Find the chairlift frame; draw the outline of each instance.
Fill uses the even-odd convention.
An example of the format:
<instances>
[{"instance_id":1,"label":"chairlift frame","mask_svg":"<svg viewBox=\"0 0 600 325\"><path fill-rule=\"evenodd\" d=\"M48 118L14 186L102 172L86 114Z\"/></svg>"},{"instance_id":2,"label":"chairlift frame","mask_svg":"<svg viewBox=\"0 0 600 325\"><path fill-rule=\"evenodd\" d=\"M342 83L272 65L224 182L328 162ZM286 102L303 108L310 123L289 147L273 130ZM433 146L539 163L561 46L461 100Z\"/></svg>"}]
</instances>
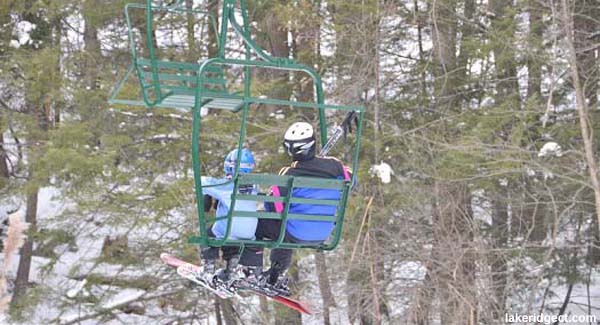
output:
<instances>
[{"instance_id":1,"label":"chairlift frame","mask_svg":"<svg viewBox=\"0 0 600 325\"><path fill-rule=\"evenodd\" d=\"M183 0L178 0L169 5L160 0L159 5L153 5L153 0L146 0L146 4L130 3L124 7L130 43L132 62L123 79L117 83L110 95L109 104L143 106L150 108L160 107L191 111L193 115L192 134L192 162L198 215L199 235L191 238L189 242L203 246L248 245L272 248L310 248L324 250L333 250L340 241L344 217L351 185L356 183L364 114L367 109L363 106L349 106L325 104L321 77L313 68L288 58L274 57L265 52L250 36L246 0L223 0L220 30L215 17L210 12L186 7ZM254 104L274 105L318 109L321 147L327 143L326 110L356 111L358 122L352 162L352 181L343 180L267 174L239 174L240 157L246 134L246 125L249 107ZM153 34L155 12L206 15L211 30L217 35L217 56L196 63L159 60ZM238 155L232 179L223 183L203 186L200 158L201 111L202 107L242 113L238 145ZM305 73L313 79L315 102L305 102L258 97L251 95L251 72L252 68L272 69ZM235 240L230 238L233 217L250 217L272 219L281 219L280 235L275 241L253 240ZM284 242L287 221L292 219L335 222L335 229L327 242L319 244L295 243ZM233 182L230 211L227 216L219 218L208 216L204 211L203 188L224 185ZM146 26L146 42L148 46L148 58L144 58L139 54L130 12L135 9L145 10ZM283 213L235 211L235 200L266 202L281 202L285 206ZM340 190L341 196L339 200L327 200L296 198L292 196L293 189L303 187ZM332 216L301 215L289 213L290 205L295 203L337 206L336 214ZM245 184L288 187L288 194L284 197L277 197L260 195L238 194L238 188ZM224 66L238 66L244 69L244 90L234 94L228 91L223 70ZM229 27L243 40L245 48L245 59L227 58L225 50ZM142 95L141 99L121 99L117 98L123 87L135 72L138 79ZM207 225L222 218L228 218L226 234L221 238L208 237ZM242 24L238 23L235 16L237 2L241 12ZM261 60L252 60L253 53Z\"/></svg>"}]
</instances>

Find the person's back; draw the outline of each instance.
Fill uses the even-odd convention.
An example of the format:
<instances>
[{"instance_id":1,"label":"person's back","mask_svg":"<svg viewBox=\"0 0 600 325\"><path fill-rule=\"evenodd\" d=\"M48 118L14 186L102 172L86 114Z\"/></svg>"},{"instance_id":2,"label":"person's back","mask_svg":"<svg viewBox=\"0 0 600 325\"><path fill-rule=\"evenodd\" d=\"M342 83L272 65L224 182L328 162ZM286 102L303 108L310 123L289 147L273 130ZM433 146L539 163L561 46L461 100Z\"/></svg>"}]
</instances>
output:
<instances>
[{"instance_id":1,"label":"person's back","mask_svg":"<svg viewBox=\"0 0 600 325\"><path fill-rule=\"evenodd\" d=\"M289 127L284 136L283 145L288 155L294 160L291 165L282 169L279 174L306 177L350 180L347 168L338 160L334 158L316 156L316 139L313 127L309 124L304 122L296 122ZM327 240L335 225L336 207L332 205L324 205L300 203L292 203L289 208L288 213L295 214L330 216L333 221L324 221L293 219L287 220L284 242L319 244ZM270 254L271 268L261 276L267 276L267 283L278 290L289 291L287 287L285 277L279 278L291 266L292 250L287 248L273 248ZM259 279L254 275L261 274L263 264L262 260L261 247L246 246L239 263L245 265L245 269L249 279ZM295 188L292 197L301 198L340 201L341 190L313 188ZM276 240L281 234L281 219L260 218L256 231L256 240ZM265 209L270 212L274 211L280 213L284 210L284 204L280 202L265 202ZM270 196L287 196L287 188L275 186L271 190Z\"/></svg>"},{"instance_id":2,"label":"person's back","mask_svg":"<svg viewBox=\"0 0 600 325\"><path fill-rule=\"evenodd\" d=\"M210 196L219 202L215 213L216 218L227 216L231 207L231 197L234 187L233 183L229 182L224 185L209 187L203 189L204 194ZM254 239L256 226L258 221L257 218L241 217L236 217L234 212L231 223L232 222L229 239ZM211 229L216 238L224 238L227 229L228 219L220 219L215 222ZM235 211L243 211L256 212L256 201L251 201L237 200L235 203ZM227 182L227 178L222 178L202 177L202 181L203 185L213 185ZM238 189L239 194L256 194L256 189L253 187L247 187Z\"/></svg>"},{"instance_id":3,"label":"person's back","mask_svg":"<svg viewBox=\"0 0 600 325\"><path fill-rule=\"evenodd\" d=\"M202 185L217 185L203 188L205 213L211 209L213 199L218 202L216 213L217 221L207 229L208 237L225 238L229 221L226 217L230 213L234 185L231 181L234 173L238 153L236 148L225 157L224 165L225 178L202 177ZM254 240L258 219L254 217L236 217L233 211L228 239L237 239ZM215 262L219 255L219 247L205 247L200 250L204 268L205 280L210 283L214 280L216 269ZM240 247L236 245L221 247L223 258L228 264L217 276L223 280L227 280L238 264ZM252 171L255 165L252 152L244 147L240 155L239 173L248 173ZM256 201L237 200L235 204L234 211L245 211L256 212ZM239 194L256 194L255 186L250 185L238 188Z\"/></svg>"},{"instance_id":4,"label":"person's back","mask_svg":"<svg viewBox=\"0 0 600 325\"><path fill-rule=\"evenodd\" d=\"M315 157L310 159L294 161L290 167L283 168L280 172L280 175L286 175L349 180L349 174L347 170L340 161L332 157ZM319 221L292 219L287 221L287 231L292 237L298 241L307 242L321 242L326 240L331 233L335 225L335 221ZM340 190L328 189L306 188L295 188L291 197L312 199L331 200L340 200L341 194ZM334 217L336 213L336 207L332 205L322 205L299 203L290 204L289 213L298 214L328 216ZM273 195L286 195L288 191L284 188L272 188ZM279 203L274 205L274 209L277 213L283 211L283 204Z\"/></svg>"}]
</instances>

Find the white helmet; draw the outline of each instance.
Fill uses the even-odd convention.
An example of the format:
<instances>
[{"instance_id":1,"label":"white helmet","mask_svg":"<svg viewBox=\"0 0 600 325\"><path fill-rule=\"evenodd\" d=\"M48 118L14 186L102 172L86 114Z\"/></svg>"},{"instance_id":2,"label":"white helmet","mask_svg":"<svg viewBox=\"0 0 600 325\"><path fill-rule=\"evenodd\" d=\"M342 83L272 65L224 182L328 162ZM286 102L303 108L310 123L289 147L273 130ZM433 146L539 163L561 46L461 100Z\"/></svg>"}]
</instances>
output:
<instances>
[{"instance_id":1,"label":"white helmet","mask_svg":"<svg viewBox=\"0 0 600 325\"><path fill-rule=\"evenodd\" d=\"M313 158L315 156L316 146L316 140L313 127L309 123L303 122L296 122L288 128L284 136L283 145L288 155L292 156L294 160L305 160Z\"/></svg>"}]
</instances>

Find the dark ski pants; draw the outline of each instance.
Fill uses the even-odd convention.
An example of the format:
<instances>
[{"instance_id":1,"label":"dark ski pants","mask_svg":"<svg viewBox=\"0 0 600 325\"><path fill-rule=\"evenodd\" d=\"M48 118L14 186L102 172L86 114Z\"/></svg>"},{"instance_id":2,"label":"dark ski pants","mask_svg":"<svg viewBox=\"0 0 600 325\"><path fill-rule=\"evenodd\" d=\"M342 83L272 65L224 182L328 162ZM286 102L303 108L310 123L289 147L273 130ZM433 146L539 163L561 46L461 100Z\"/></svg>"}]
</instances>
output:
<instances>
[{"instance_id":1,"label":"dark ski pants","mask_svg":"<svg viewBox=\"0 0 600 325\"><path fill-rule=\"evenodd\" d=\"M222 252L223 258L226 261L239 254L239 250L240 250L239 246L224 246L220 247L201 247L201 255L202 259L210 260L214 260L218 259L219 255L219 250L223 251ZM209 237L215 237L215 235L212 231L211 227L207 228L207 233Z\"/></svg>"},{"instance_id":2,"label":"dark ski pants","mask_svg":"<svg viewBox=\"0 0 600 325\"><path fill-rule=\"evenodd\" d=\"M256 240L264 240L262 239L276 240L280 234L281 226L281 220L271 219L259 219L256 231ZM292 249L276 248L271 251L270 257L271 265L271 269L274 269L281 273L288 269L291 264L292 254ZM263 266L263 248L247 245L244 249L240 258L240 264L247 266ZM286 232L284 242L298 242Z\"/></svg>"}]
</instances>

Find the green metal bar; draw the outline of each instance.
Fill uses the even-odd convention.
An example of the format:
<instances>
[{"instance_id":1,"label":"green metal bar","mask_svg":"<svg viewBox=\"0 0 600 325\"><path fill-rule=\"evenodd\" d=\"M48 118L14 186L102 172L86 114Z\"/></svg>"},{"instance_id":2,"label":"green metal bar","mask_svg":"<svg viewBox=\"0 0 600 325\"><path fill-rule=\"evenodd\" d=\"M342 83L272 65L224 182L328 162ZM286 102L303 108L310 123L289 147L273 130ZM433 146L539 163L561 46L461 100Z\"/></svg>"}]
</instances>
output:
<instances>
[{"instance_id":1,"label":"green metal bar","mask_svg":"<svg viewBox=\"0 0 600 325\"><path fill-rule=\"evenodd\" d=\"M132 60L135 67L138 78L142 92L142 99L144 102L146 107L153 107L156 101L151 101L144 86L143 78L141 74L141 69L137 63L137 54L135 37L133 34L133 26L131 18L129 14L129 9L137 6L130 3L125 6L125 13L126 21L128 28L128 35L130 42L130 48L132 55Z\"/></svg>"},{"instance_id":2,"label":"green metal bar","mask_svg":"<svg viewBox=\"0 0 600 325\"><path fill-rule=\"evenodd\" d=\"M314 249L323 249L324 245L321 243L292 243L286 242L278 244L274 241L258 240L230 240L226 245L243 245L256 246L268 248L280 248L299 249L303 248ZM199 237L191 237L188 241L188 243L193 244L200 244L204 241ZM210 246L218 247L218 240L213 239L209 239L208 242Z\"/></svg>"},{"instance_id":3,"label":"green metal bar","mask_svg":"<svg viewBox=\"0 0 600 325\"><path fill-rule=\"evenodd\" d=\"M239 175L238 179L239 179L241 184L250 184L269 185L282 186L286 186L290 176L284 176L269 174L252 174L248 173L250 174L245 174Z\"/></svg>"},{"instance_id":4,"label":"green metal bar","mask_svg":"<svg viewBox=\"0 0 600 325\"><path fill-rule=\"evenodd\" d=\"M237 181L239 174L239 169L243 146L244 144L246 132L246 125L247 115L249 107L249 103L245 103L242 112L242 116L240 130L240 135L239 137L237 151L235 168L233 178Z\"/></svg>"},{"instance_id":5,"label":"green metal bar","mask_svg":"<svg viewBox=\"0 0 600 325\"><path fill-rule=\"evenodd\" d=\"M166 11L171 12L186 13L201 14L207 17L209 21L209 25L211 26L213 31L215 35L219 35L217 26L216 17L211 13L207 11L199 9L188 9L184 6L170 7L162 7L152 6L151 9L155 11ZM135 3L127 3L126 8L146 9L148 8L147 4ZM219 39L217 39L218 44L217 45L219 48L221 43Z\"/></svg>"},{"instance_id":6,"label":"green metal bar","mask_svg":"<svg viewBox=\"0 0 600 325\"><path fill-rule=\"evenodd\" d=\"M311 69L301 65L297 65L290 67L283 67L278 63L273 63L256 61L227 59L213 58L203 62L198 68L197 79L197 85L204 84L204 71L213 64L224 65L237 65L289 70L302 71L307 73L317 79L317 83L321 80L316 73ZM290 101L274 99L270 99L251 97L232 95L222 95L222 98L239 99L251 103L273 105L287 105L297 107L327 109L343 110L347 111L352 110L359 111L364 111L366 107L360 106L348 106L330 105L315 103ZM194 95L196 98L201 89L198 86L194 91ZM216 93L213 95L221 97L221 93ZM176 89L176 87L165 87L167 88ZM326 132L322 132L326 139ZM202 89L202 92L207 91Z\"/></svg>"},{"instance_id":7,"label":"green metal bar","mask_svg":"<svg viewBox=\"0 0 600 325\"><path fill-rule=\"evenodd\" d=\"M154 89L157 102L160 102L162 99L162 93L160 87L160 80L158 74L158 67L156 63L156 55L154 46L153 31L153 21L152 0L147 0L146 19L146 34L148 48L149 52L149 56L152 63L151 66L152 73L154 85Z\"/></svg>"},{"instance_id":8,"label":"green metal bar","mask_svg":"<svg viewBox=\"0 0 600 325\"><path fill-rule=\"evenodd\" d=\"M197 76L184 75L180 75L172 73L158 73L158 77L162 80L167 81L175 81L194 82L197 80ZM226 83L224 79L212 78L205 78L206 84L222 86ZM153 73L149 72L143 72L144 77L153 77Z\"/></svg>"},{"instance_id":9,"label":"green metal bar","mask_svg":"<svg viewBox=\"0 0 600 325\"><path fill-rule=\"evenodd\" d=\"M243 39L251 39L250 35L250 31L248 21L248 16L246 2L245 0L240 0L240 5L243 22L244 29L242 35ZM251 81L251 72L249 66L245 66L244 71L244 97L250 97ZM246 55L246 60L251 60L251 47L246 41L245 45ZM237 23L233 14L234 13L230 11L229 18L232 23L232 26Z\"/></svg>"},{"instance_id":10,"label":"green metal bar","mask_svg":"<svg viewBox=\"0 0 600 325\"><path fill-rule=\"evenodd\" d=\"M128 30L128 34L130 42L130 48L134 64L138 77L142 91L142 99L146 107L155 107L161 100L161 94L157 93L155 100L151 100L148 93L145 89L143 81L144 79L142 75L143 71L139 65L138 60L139 60L136 48L135 36L133 34L133 26L131 17L129 11L133 8L146 10L147 28L151 30L147 32L147 37L152 38L151 28L152 20L147 18L152 16L152 10L180 12L192 12L192 13L205 15L208 19L209 23L216 35L218 35L215 18L211 13L200 10L189 10L184 7L156 7L151 6L151 0L147 0L146 4L134 3L130 3L125 6L125 14ZM149 51L154 53L153 43L150 39L148 42ZM152 57L148 61L151 65L159 61ZM154 87L157 87L158 83L154 81Z\"/></svg>"},{"instance_id":11,"label":"green metal bar","mask_svg":"<svg viewBox=\"0 0 600 325\"><path fill-rule=\"evenodd\" d=\"M243 28L238 24L233 13L233 11L229 13L229 18L231 25L236 33L241 36L246 45L247 53L246 59L250 58L248 52L251 47L259 57L268 62L278 62L284 66L298 64L288 58L276 58L269 55L255 42L251 38L249 34L249 28L247 24L247 17L246 0L240 0L241 4L243 21ZM315 88L316 98L316 102L319 104L324 104L324 99L322 83L320 76L315 72L310 69L313 72L305 71L313 77L313 83ZM326 117L324 109L319 107L318 109L321 146L324 146L327 142L327 128Z\"/></svg>"},{"instance_id":12,"label":"green metal bar","mask_svg":"<svg viewBox=\"0 0 600 325\"><path fill-rule=\"evenodd\" d=\"M357 140L354 151L353 164L352 169L353 173L352 177L352 181L347 184L342 194L342 199L340 203L340 211L337 211L339 217L335 227L332 241L328 244L323 246L321 249L326 250L332 250L336 248L339 243L341 239L342 229L345 216L345 212L351 184L355 184L358 176L358 161L360 153L360 140L362 135L363 127L364 111L360 111L358 119L358 125L356 135Z\"/></svg>"},{"instance_id":13,"label":"green metal bar","mask_svg":"<svg viewBox=\"0 0 600 325\"><path fill-rule=\"evenodd\" d=\"M218 48L218 58L225 58L225 50L227 41L228 19L230 12L234 11L235 5L235 0L223 0L222 14L221 19L221 28L219 36L220 44Z\"/></svg>"},{"instance_id":14,"label":"green metal bar","mask_svg":"<svg viewBox=\"0 0 600 325\"><path fill-rule=\"evenodd\" d=\"M290 106L304 108L322 108L328 110L353 111L359 111L363 109L362 107L329 105L327 104L321 105L314 103L279 100L273 99L268 99L252 97L247 97L235 95L230 95L219 92L207 90L203 90L204 95L203 98L212 99L220 98L227 99L237 99L245 101L249 104L262 104L271 105ZM177 86L164 86L163 89L172 91L177 94L195 96L196 90ZM160 102L152 105L154 107L176 108L185 109L190 109L190 107L175 107L161 104ZM131 100L131 105L144 106L149 106L144 102Z\"/></svg>"},{"instance_id":15,"label":"green metal bar","mask_svg":"<svg viewBox=\"0 0 600 325\"><path fill-rule=\"evenodd\" d=\"M287 187L288 191L286 196L286 200L284 203L284 209L281 215L281 219L280 232L278 238L274 247L278 247L283 241L285 237L286 232L288 215L291 204L289 202L292 195L293 190L294 186L294 178L290 177L288 181Z\"/></svg>"},{"instance_id":16,"label":"green metal bar","mask_svg":"<svg viewBox=\"0 0 600 325\"><path fill-rule=\"evenodd\" d=\"M362 135L363 127L364 111L359 112L357 132L356 133L356 144L354 150L353 162L352 171L352 181L347 184L342 194L342 199L340 203L338 214L338 220L335 227L334 232L333 238L329 244L324 245L321 249L326 250L331 250L335 249L338 245L341 239L342 229L345 216L345 211L347 206L347 202L350 190L350 185L355 184L358 176L358 161L360 154L360 142Z\"/></svg>"},{"instance_id":17,"label":"green metal bar","mask_svg":"<svg viewBox=\"0 0 600 325\"><path fill-rule=\"evenodd\" d=\"M180 95L195 96L196 92L196 87L192 88L177 86L165 85L162 87L166 90L172 91L176 94ZM233 97L226 93L222 91L211 90L209 89L203 89L204 98L215 99L215 98L232 99L244 99L240 96L237 96L238 98Z\"/></svg>"},{"instance_id":18,"label":"green metal bar","mask_svg":"<svg viewBox=\"0 0 600 325\"><path fill-rule=\"evenodd\" d=\"M182 69L189 70L195 72L199 69L200 64L197 63L185 62L167 61L161 60L156 60L157 65L161 68L174 69ZM142 58L138 58L137 61L139 65L150 67L151 61L147 59ZM223 73L222 69L216 67L212 67L207 68L207 71L213 73Z\"/></svg>"},{"instance_id":19,"label":"green metal bar","mask_svg":"<svg viewBox=\"0 0 600 325\"><path fill-rule=\"evenodd\" d=\"M279 63L243 60L229 59L213 58L207 60L202 63L198 71L198 78L203 75L205 68L206 67L213 64L224 65L236 65L268 68L306 72L308 74L312 77L314 83L320 83L320 78L316 72L311 68L303 65L283 66ZM244 97L231 95L226 98L239 98L251 103L259 103L277 105L288 105L298 107L310 107L327 109L350 110L363 111L366 109L360 106L356 107L348 106L326 105L322 103L295 102L283 100L269 99L265 99L250 97ZM325 141L326 139L326 130L325 132Z\"/></svg>"},{"instance_id":20,"label":"green metal bar","mask_svg":"<svg viewBox=\"0 0 600 325\"><path fill-rule=\"evenodd\" d=\"M197 86L194 98L193 118L192 141L192 159L194 175L196 197L198 213L200 238L204 239L199 243L203 246L209 246L206 218L204 216L203 192L202 188L200 163L199 146L201 115L202 97L201 87ZM204 80L203 72L205 67L204 64L211 60L207 60L199 67L199 71L197 77L197 85L202 85Z\"/></svg>"},{"instance_id":21,"label":"green metal bar","mask_svg":"<svg viewBox=\"0 0 600 325\"><path fill-rule=\"evenodd\" d=\"M261 98L250 97L244 99L251 103L273 105L289 106L307 108L316 108L347 111L356 110L362 109L360 107L352 106L343 106L323 104L304 102L289 101L273 99L265 99Z\"/></svg>"},{"instance_id":22,"label":"green metal bar","mask_svg":"<svg viewBox=\"0 0 600 325\"><path fill-rule=\"evenodd\" d=\"M336 248L339 243L341 239L343 225L345 216L345 212L347 205L348 196L349 194L350 184L347 184L346 188L343 190L339 208L336 212L337 216L335 227L333 233L333 237L330 236L332 239L329 244L325 244L321 249L326 250L332 250Z\"/></svg>"},{"instance_id":23,"label":"green metal bar","mask_svg":"<svg viewBox=\"0 0 600 325\"><path fill-rule=\"evenodd\" d=\"M264 60L268 62L276 62L277 60L273 57L265 52L257 43L252 40L249 34L249 30L246 23L247 21L247 14L246 3L242 0L241 2L242 10L242 14L244 27L240 26L240 25L235 18L233 12L229 13L228 20L229 20L234 31L237 35L241 37L245 44L246 48L250 47L252 49L256 52L257 56Z\"/></svg>"},{"instance_id":24,"label":"green metal bar","mask_svg":"<svg viewBox=\"0 0 600 325\"><path fill-rule=\"evenodd\" d=\"M325 215L319 215L297 214L293 214L289 213L286 220L299 220L322 221L335 222L336 220L335 216ZM273 219L277 220L282 219L282 214L270 212L259 212L239 211L234 212L237 217L258 217L262 219Z\"/></svg>"},{"instance_id":25,"label":"green metal bar","mask_svg":"<svg viewBox=\"0 0 600 325\"><path fill-rule=\"evenodd\" d=\"M227 215L227 226L225 234L219 242L221 246L226 243L229 237L232 225L233 219L233 214L235 209L236 201L236 193L238 192L239 184L238 177L239 173L239 169L243 144L245 138L246 128L246 122L245 124L248 108L248 104L245 104L242 113L242 121L240 131L240 136L239 138L235 165L234 174L232 178L234 182L234 186L233 191L231 195L231 202L229 211ZM237 211L236 214L237 217Z\"/></svg>"},{"instance_id":26,"label":"green metal bar","mask_svg":"<svg viewBox=\"0 0 600 325\"><path fill-rule=\"evenodd\" d=\"M327 189L339 189L339 190L343 189L345 182L344 180L336 179L331 179L311 177L296 177L294 184L296 188L303 187L311 187Z\"/></svg>"},{"instance_id":27,"label":"green metal bar","mask_svg":"<svg viewBox=\"0 0 600 325\"><path fill-rule=\"evenodd\" d=\"M353 175L352 176L352 180L351 184L356 184L357 179L358 175L358 165L360 153L360 147L363 130L363 122L365 113L364 111L360 111L359 113L357 130L356 133L356 145L354 153L352 171Z\"/></svg>"},{"instance_id":28,"label":"green metal bar","mask_svg":"<svg viewBox=\"0 0 600 325\"><path fill-rule=\"evenodd\" d=\"M235 178L233 179L234 183L233 191L231 197L231 202L229 211L225 218L217 218L217 220L222 219L226 219L227 221L227 225L225 233L223 237L219 239L216 245L217 246L222 246L228 241L231 231L232 223L233 221L232 216L235 209L236 200L235 199L235 195L233 194L237 193L238 187L237 179L236 181Z\"/></svg>"},{"instance_id":29,"label":"green metal bar","mask_svg":"<svg viewBox=\"0 0 600 325\"><path fill-rule=\"evenodd\" d=\"M129 102L130 101L116 99L117 96L120 92L122 88L125 83L129 78L132 72L134 71L135 67L134 63L132 62L129 67L125 75L115 86L109 95L109 99L108 100L109 104L124 104L129 105L129 104L125 102Z\"/></svg>"},{"instance_id":30,"label":"green metal bar","mask_svg":"<svg viewBox=\"0 0 600 325\"><path fill-rule=\"evenodd\" d=\"M320 132L321 147L325 146L327 142L327 121L324 107L318 107L319 124ZM320 75L315 72L312 68L310 73L313 77L313 84L315 88L316 98L317 103L321 105L324 104L324 98L322 82Z\"/></svg>"},{"instance_id":31,"label":"green metal bar","mask_svg":"<svg viewBox=\"0 0 600 325\"><path fill-rule=\"evenodd\" d=\"M199 152L199 142L200 130L201 114L200 97L196 95L195 104L193 111L192 141L192 164L194 175L194 179L197 205L198 221L200 237L202 240L199 244L205 247L209 245L208 241L207 226L204 214L203 194L202 187Z\"/></svg>"},{"instance_id":32,"label":"green metal bar","mask_svg":"<svg viewBox=\"0 0 600 325\"><path fill-rule=\"evenodd\" d=\"M277 197L262 195L236 195L236 199L241 200L251 201L266 202L283 202L285 199L281 197ZM292 197L290 203L302 204L321 205L337 206L340 200L328 200L312 199L298 198Z\"/></svg>"}]
</instances>

